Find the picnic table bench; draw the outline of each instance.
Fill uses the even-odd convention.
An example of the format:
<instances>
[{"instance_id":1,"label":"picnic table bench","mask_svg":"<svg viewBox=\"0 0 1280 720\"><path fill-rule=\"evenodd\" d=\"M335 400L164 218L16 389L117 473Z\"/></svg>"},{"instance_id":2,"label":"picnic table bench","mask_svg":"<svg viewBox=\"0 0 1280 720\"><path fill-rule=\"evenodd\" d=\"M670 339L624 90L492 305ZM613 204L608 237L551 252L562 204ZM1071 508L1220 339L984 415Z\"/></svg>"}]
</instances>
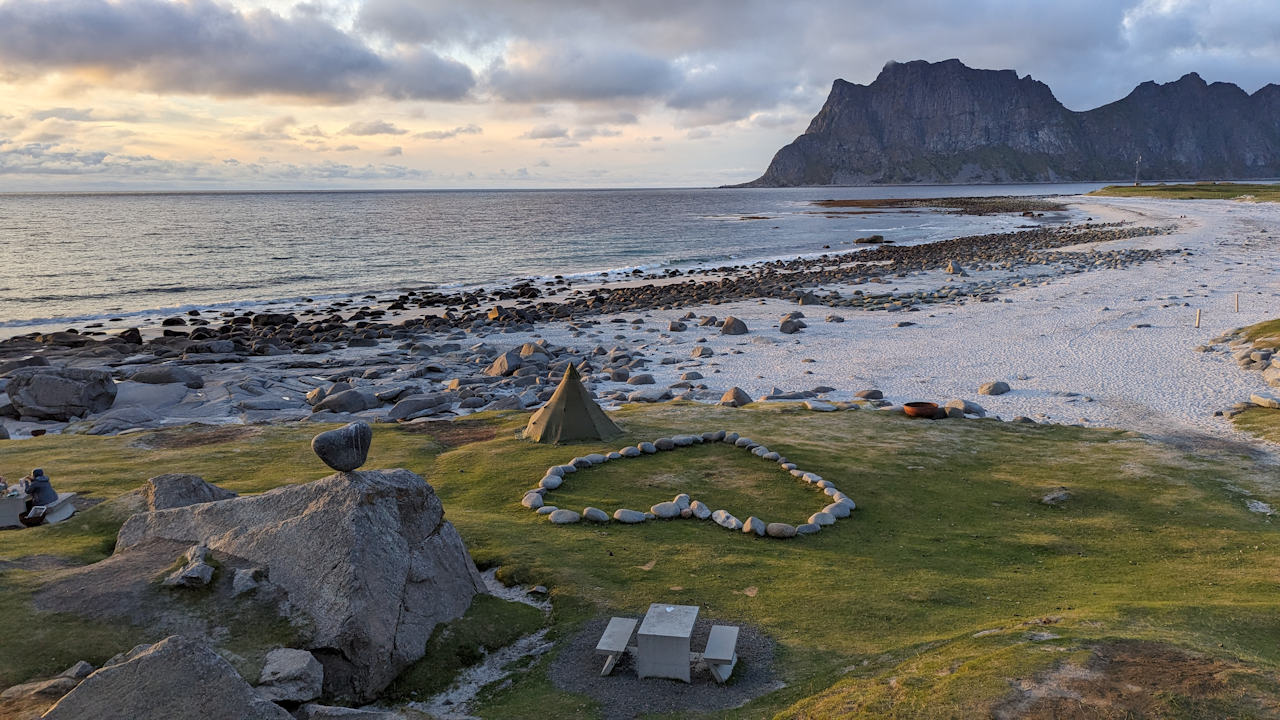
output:
<instances>
[{"instance_id":1,"label":"picnic table bench","mask_svg":"<svg viewBox=\"0 0 1280 720\"><path fill-rule=\"evenodd\" d=\"M611 673L618 660L627 650L630 640L638 621L632 618L625 618L613 617L609 622L596 648L596 654L607 656L604 666L600 674L603 676Z\"/></svg>"}]
</instances>

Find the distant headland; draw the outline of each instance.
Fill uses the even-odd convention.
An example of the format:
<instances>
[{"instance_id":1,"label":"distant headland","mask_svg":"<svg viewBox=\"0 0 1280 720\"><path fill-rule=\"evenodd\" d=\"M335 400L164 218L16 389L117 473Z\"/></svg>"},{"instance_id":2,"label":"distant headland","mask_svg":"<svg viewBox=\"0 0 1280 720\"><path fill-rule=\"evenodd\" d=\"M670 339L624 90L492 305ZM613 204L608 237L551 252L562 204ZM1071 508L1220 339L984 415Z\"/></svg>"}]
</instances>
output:
<instances>
[{"instance_id":1,"label":"distant headland","mask_svg":"<svg viewBox=\"0 0 1280 720\"><path fill-rule=\"evenodd\" d=\"M1011 70L979 70L953 59L940 62L889 62L873 82L864 86L837 79L824 106L797 140L779 150L762 177L737 187L779 187L825 185L914 184L1099 181L1132 179L1254 179L1280 177L1280 85L1268 84L1251 95L1232 83L1207 83L1194 72L1166 85L1145 81L1121 100L1080 113L1062 106L1047 85Z\"/></svg>"}]
</instances>

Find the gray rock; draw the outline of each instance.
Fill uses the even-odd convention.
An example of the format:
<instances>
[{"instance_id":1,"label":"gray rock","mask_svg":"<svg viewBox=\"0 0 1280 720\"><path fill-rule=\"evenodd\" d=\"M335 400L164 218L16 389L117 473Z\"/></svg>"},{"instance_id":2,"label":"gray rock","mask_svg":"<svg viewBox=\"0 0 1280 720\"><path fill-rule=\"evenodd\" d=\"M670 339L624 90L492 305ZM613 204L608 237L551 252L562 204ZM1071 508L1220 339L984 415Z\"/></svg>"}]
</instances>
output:
<instances>
[{"instance_id":1,"label":"gray rock","mask_svg":"<svg viewBox=\"0 0 1280 720\"><path fill-rule=\"evenodd\" d=\"M233 575L232 591L233 597L256 590L261 584L259 576L262 572L260 568L237 568Z\"/></svg>"},{"instance_id":2,"label":"gray rock","mask_svg":"<svg viewBox=\"0 0 1280 720\"><path fill-rule=\"evenodd\" d=\"M627 395L628 402L645 402L652 403L664 401L670 398L670 393L668 389L656 387L633 391Z\"/></svg>"},{"instance_id":3,"label":"gray rock","mask_svg":"<svg viewBox=\"0 0 1280 720\"><path fill-rule=\"evenodd\" d=\"M752 402L751 397L744 391L740 388L735 386L726 391L719 401L719 405L731 407L740 407Z\"/></svg>"},{"instance_id":4,"label":"gray rock","mask_svg":"<svg viewBox=\"0 0 1280 720\"><path fill-rule=\"evenodd\" d=\"M499 356L489 366L484 372L485 375L494 376L509 376L524 365L523 360L517 352L510 351Z\"/></svg>"},{"instance_id":5,"label":"gray rock","mask_svg":"<svg viewBox=\"0 0 1280 720\"><path fill-rule=\"evenodd\" d=\"M186 506L234 498L237 494L206 482L197 475L171 473L161 475L148 479L141 490L148 509L152 511Z\"/></svg>"},{"instance_id":6,"label":"gray rock","mask_svg":"<svg viewBox=\"0 0 1280 720\"><path fill-rule=\"evenodd\" d=\"M594 507L586 507L582 513L582 518L590 522L601 523L609 523L609 515L602 510Z\"/></svg>"},{"instance_id":7,"label":"gray rock","mask_svg":"<svg viewBox=\"0 0 1280 720\"><path fill-rule=\"evenodd\" d=\"M766 524L763 520L751 515L743 525L742 530L745 533L752 533L762 537L766 534Z\"/></svg>"},{"instance_id":8,"label":"gray rock","mask_svg":"<svg viewBox=\"0 0 1280 720\"><path fill-rule=\"evenodd\" d=\"M578 513L567 509L558 509L549 514L549 522L560 525L567 524L573 524L579 522L581 517Z\"/></svg>"},{"instance_id":9,"label":"gray rock","mask_svg":"<svg viewBox=\"0 0 1280 720\"><path fill-rule=\"evenodd\" d=\"M791 319L782 321L779 327L780 332L786 334L795 334L807 326L803 321Z\"/></svg>"},{"instance_id":10,"label":"gray rock","mask_svg":"<svg viewBox=\"0 0 1280 720\"><path fill-rule=\"evenodd\" d=\"M583 459L592 466L604 464L607 460L605 455L598 453L592 453L583 456Z\"/></svg>"},{"instance_id":11,"label":"gray rock","mask_svg":"<svg viewBox=\"0 0 1280 720\"><path fill-rule=\"evenodd\" d=\"M855 397L868 400L878 400L883 399L883 394L881 391L874 389L869 389L865 390L862 390L855 393Z\"/></svg>"},{"instance_id":12,"label":"gray rock","mask_svg":"<svg viewBox=\"0 0 1280 720\"><path fill-rule=\"evenodd\" d=\"M183 367L166 365L141 369L129 377L130 381L148 384L157 384L180 383L191 389L199 389L204 387L204 381L202 377L189 369Z\"/></svg>"},{"instance_id":13,"label":"gray rock","mask_svg":"<svg viewBox=\"0 0 1280 720\"><path fill-rule=\"evenodd\" d=\"M1041 498L1040 502L1045 505L1056 506L1063 504L1074 497L1064 486L1059 488L1047 494Z\"/></svg>"},{"instance_id":14,"label":"gray rock","mask_svg":"<svg viewBox=\"0 0 1280 720\"><path fill-rule=\"evenodd\" d=\"M993 381L982 384L977 392L983 395L1001 395L1010 392L1011 388L1005 381Z\"/></svg>"},{"instance_id":15,"label":"gray rock","mask_svg":"<svg viewBox=\"0 0 1280 720\"><path fill-rule=\"evenodd\" d=\"M521 505L527 508L534 509L536 510L544 506L544 501L541 494L533 492L529 492L524 495L521 501Z\"/></svg>"},{"instance_id":16,"label":"gray rock","mask_svg":"<svg viewBox=\"0 0 1280 720\"><path fill-rule=\"evenodd\" d=\"M645 514L641 512L628 509L619 509L614 512L613 517L616 521L626 524L634 524L644 522L646 518Z\"/></svg>"},{"instance_id":17,"label":"gray rock","mask_svg":"<svg viewBox=\"0 0 1280 720\"><path fill-rule=\"evenodd\" d=\"M726 335L738 335L749 333L747 326L743 321L732 316L727 316L721 328L721 334Z\"/></svg>"},{"instance_id":18,"label":"gray rock","mask_svg":"<svg viewBox=\"0 0 1280 720\"><path fill-rule=\"evenodd\" d=\"M801 535L816 534L821 530L820 526L814 523L807 523L796 526L796 532Z\"/></svg>"},{"instance_id":19,"label":"gray rock","mask_svg":"<svg viewBox=\"0 0 1280 720\"><path fill-rule=\"evenodd\" d=\"M79 368L23 367L13 371L6 389L10 402L20 415L42 420L68 421L72 418L105 411L111 407L117 395L117 388L109 373L102 370Z\"/></svg>"},{"instance_id":20,"label":"gray rock","mask_svg":"<svg viewBox=\"0 0 1280 720\"><path fill-rule=\"evenodd\" d=\"M365 421L357 421L343 427L317 434L312 441L312 449L323 462L330 467L341 472L355 471L365 463L372 439L372 429Z\"/></svg>"},{"instance_id":21,"label":"gray rock","mask_svg":"<svg viewBox=\"0 0 1280 720\"><path fill-rule=\"evenodd\" d=\"M538 485L549 490L554 490L560 487L563 481L562 476L556 475L547 475L539 481Z\"/></svg>"},{"instance_id":22,"label":"gray rock","mask_svg":"<svg viewBox=\"0 0 1280 720\"><path fill-rule=\"evenodd\" d=\"M1258 406L1267 408L1280 409L1280 398L1275 395L1267 393L1255 393L1250 395L1250 402Z\"/></svg>"},{"instance_id":23,"label":"gray rock","mask_svg":"<svg viewBox=\"0 0 1280 720\"><path fill-rule=\"evenodd\" d=\"M725 510L716 510L711 514L711 519L719 525L731 530L738 530L743 527L743 523Z\"/></svg>"},{"instance_id":24,"label":"gray rock","mask_svg":"<svg viewBox=\"0 0 1280 720\"><path fill-rule=\"evenodd\" d=\"M834 524L836 520L835 516L825 511L820 511L810 516L807 522L820 526L826 526Z\"/></svg>"},{"instance_id":25,"label":"gray rock","mask_svg":"<svg viewBox=\"0 0 1280 720\"><path fill-rule=\"evenodd\" d=\"M147 408L137 405L124 407L115 407L88 420L68 426L67 433L80 432L84 434L97 436L117 434L129 429L153 427L161 422L162 416Z\"/></svg>"},{"instance_id":26,"label":"gray rock","mask_svg":"<svg viewBox=\"0 0 1280 720\"><path fill-rule=\"evenodd\" d=\"M619 452L622 457L627 458L632 458L640 456L642 453L639 447L631 446L630 447L622 448Z\"/></svg>"},{"instance_id":27,"label":"gray rock","mask_svg":"<svg viewBox=\"0 0 1280 720\"><path fill-rule=\"evenodd\" d=\"M650 512L658 518L665 519L672 519L680 516L681 508L676 502L669 501L656 504L650 508Z\"/></svg>"},{"instance_id":28,"label":"gray rock","mask_svg":"<svg viewBox=\"0 0 1280 720\"><path fill-rule=\"evenodd\" d=\"M767 524L765 532L768 536L776 538L791 538L796 536L797 532L796 527L789 524L776 522Z\"/></svg>"},{"instance_id":29,"label":"gray rock","mask_svg":"<svg viewBox=\"0 0 1280 720\"><path fill-rule=\"evenodd\" d=\"M653 454L658 451L654 444L646 441L647 442L640 442L637 446L640 451L645 454Z\"/></svg>"},{"instance_id":30,"label":"gray rock","mask_svg":"<svg viewBox=\"0 0 1280 720\"><path fill-rule=\"evenodd\" d=\"M690 356L696 359L701 358L711 357L715 355L714 350L708 346L704 345L699 345L693 349Z\"/></svg>"},{"instance_id":31,"label":"gray rock","mask_svg":"<svg viewBox=\"0 0 1280 720\"><path fill-rule=\"evenodd\" d=\"M352 389L329 395L312 407L313 412L353 413L377 407L380 403L373 394L356 389Z\"/></svg>"},{"instance_id":32,"label":"gray rock","mask_svg":"<svg viewBox=\"0 0 1280 720\"><path fill-rule=\"evenodd\" d=\"M188 549L184 556L184 565L176 570L162 581L162 585L172 587L202 588L206 586L211 582L215 568L205 561L210 551L205 545L195 545Z\"/></svg>"},{"instance_id":33,"label":"gray rock","mask_svg":"<svg viewBox=\"0 0 1280 720\"><path fill-rule=\"evenodd\" d=\"M213 551L242 558L265 569L272 583L286 592L290 604L311 619L310 645L325 668L325 695L370 701L407 666L421 657L434 627L463 615L475 594L486 592L481 578L429 483L407 470L340 473L309 483L285 486L258 495L132 515L117 534L116 552L124 552L152 538L205 543Z\"/></svg>"},{"instance_id":34,"label":"gray rock","mask_svg":"<svg viewBox=\"0 0 1280 720\"><path fill-rule=\"evenodd\" d=\"M682 511L691 507L691 499L689 495L684 493L681 493L676 496L672 500L676 505Z\"/></svg>"},{"instance_id":35,"label":"gray rock","mask_svg":"<svg viewBox=\"0 0 1280 720\"><path fill-rule=\"evenodd\" d=\"M201 643L176 635L149 646L136 647L122 661L105 666L84 679L42 717L54 720L103 720L109 718L136 720L173 720L178 717L226 720L293 720L289 712L257 694L226 660Z\"/></svg>"},{"instance_id":36,"label":"gray rock","mask_svg":"<svg viewBox=\"0 0 1280 720\"><path fill-rule=\"evenodd\" d=\"M986 413L985 408L976 403L967 400L959 399L953 399L946 402L942 407L949 410L953 409L958 410L964 414L975 415L979 417L985 417Z\"/></svg>"},{"instance_id":37,"label":"gray rock","mask_svg":"<svg viewBox=\"0 0 1280 720\"><path fill-rule=\"evenodd\" d=\"M404 716L393 711L383 711L383 710L322 705L313 703L306 703L301 706L295 714L296 720L403 720Z\"/></svg>"},{"instance_id":38,"label":"gray rock","mask_svg":"<svg viewBox=\"0 0 1280 720\"><path fill-rule=\"evenodd\" d=\"M808 410L819 412L831 412L837 410L836 406L828 402L817 400L807 400L803 403Z\"/></svg>"},{"instance_id":39,"label":"gray rock","mask_svg":"<svg viewBox=\"0 0 1280 720\"><path fill-rule=\"evenodd\" d=\"M851 508L842 502L835 502L824 507L821 512L829 514L836 518L847 518L851 513Z\"/></svg>"},{"instance_id":40,"label":"gray rock","mask_svg":"<svg viewBox=\"0 0 1280 720\"><path fill-rule=\"evenodd\" d=\"M651 385L655 383L654 377L651 374L644 373L635 375L629 377L626 381L627 384L635 386L642 385Z\"/></svg>"},{"instance_id":41,"label":"gray rock","mask_svg":"<svg viewBox=\"0 0 1280 720\"><path fill-rule=\"evenodd\" d=\"M548 515L560 509L556 506L544 505L536 509L535 514L538 515Z\"/></svg>"},{"instance_id":42,"label":"gray rock","mask_svg":"<svg viewBox=\"0 0 1280 720\"><path fill-rule=\"evenodd\" d=\"M304 702L316 699L320 696L323 684L323 666L309 651L290 648L277 648L267 653L261 673L257 690L261 696L274 702Z\"/></svg>"},{"instance_id":43,"label":"gray rock","mask_svg":"<svg viewBox=\"0 0 1280 720\"><path fill-rule=\"evenodd\" d=\"M674 450L676 446L674 442L671 438L660 438L652 442L653 444L659 451L667 451Z\"/></svg>"},{"instance_id":44,"label":"gray rock","mask_svg":"<svg viewBox=\"0 0 1280 720\"><path fill-rule=\"evenodd\" d=\"M690 503L689 507L694 517L700 520L704 520L710 517L712 513L711 509L703 502L695 500Z\"/></svg>"}]
</instances>

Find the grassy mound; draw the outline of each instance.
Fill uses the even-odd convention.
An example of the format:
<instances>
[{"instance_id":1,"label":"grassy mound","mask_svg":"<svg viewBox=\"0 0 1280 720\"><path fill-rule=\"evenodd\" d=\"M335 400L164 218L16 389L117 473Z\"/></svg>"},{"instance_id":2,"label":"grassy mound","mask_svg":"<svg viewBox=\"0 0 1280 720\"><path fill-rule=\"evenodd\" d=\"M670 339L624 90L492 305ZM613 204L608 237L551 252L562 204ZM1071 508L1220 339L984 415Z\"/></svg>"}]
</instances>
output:
<instances>
[{"instance_id":1,"label":"grassy mound","mask_svg":"<svg viewBox=\"0 0 1280 720\"><path fill-rule=\"evenodd\" d=\"M502 566L502 578L551 587L553 640L602 614L639 614L651 602L698 604L705 616L754 625L778 641L778 668L787 686L729 714L735 717L805 716L942 717L998 714L1020 706L1031 688L1095 677L1098 694L1122 704L1135 660L1116 660L1118 648L1141 647L1206 663L1216 684L1201 692L1178 685L1148 687L1172 713L1190 717L1249 716L1280 696L1280 596L1274 591L1280 550L1271 518L1247 511L1241 489L1274 504L1276 471L1241 458L1198 457L1123 432L978 421L916 421L875 412L810 413L792 405L738 409L673 403L624 409L615 416L629 435L613 443L552 447L525 444L517 435L528 415L514 413L415 428L377 426L369 467L405 467L428 477L479 564ZM743 433L831 480L860 504L852 518L811 537L788 541L752 538L703 521L659 521L636 526L554 526L517 503L548 467L578 455L672 434L721 428ZM0 473L45 466L58 488L117 497L159 472L187 471L244 493L326 474L305 446L316 426L256 429L251 436L207 444L184 444L181 432L112 438L64 437L0 444ZM794 523L817 508L818 494L741 450L702 446L577 472L549 500L560 507L644 508L683 490L740 515ZM19 607L48 570L16 568L43 553L82 563L105 555L116 524L106 502L57 527L0 533L1 588L7 608ZM595 704L551 685L545 656L471 709L481 717L598 717ZM0 641L0 685L59 670L81 657L115 651L145 630L74 628L96 634L93 644L63 640L69 625L44 635L47 653L20 661L9 652L15 640ZM402 677L400 693L439 687L439 678ZM1062 486L1073 498L1055 508L1038 500ZM0 637L23 638L26 628L0 626ZM482 645L490 630L463 633ZM476 627L504 625L480 619Z\"/></svg>"},{"instance_id":2,"label":"grassy mound","mask_svg":"<svg viewBox=\"0 0 1280 720\"><path fill-rule=\"evenodd\" d=\"M1220 182L1200 182L1196 183L1142 185L1138 186L1124 185L1108 186L1087 194L1098 196L1127 197L1147 197L1184 200L1213 199L1246 199L1261 202L1271 202L1280 201L1280 185Z\"/></svg>"}]
</instances>

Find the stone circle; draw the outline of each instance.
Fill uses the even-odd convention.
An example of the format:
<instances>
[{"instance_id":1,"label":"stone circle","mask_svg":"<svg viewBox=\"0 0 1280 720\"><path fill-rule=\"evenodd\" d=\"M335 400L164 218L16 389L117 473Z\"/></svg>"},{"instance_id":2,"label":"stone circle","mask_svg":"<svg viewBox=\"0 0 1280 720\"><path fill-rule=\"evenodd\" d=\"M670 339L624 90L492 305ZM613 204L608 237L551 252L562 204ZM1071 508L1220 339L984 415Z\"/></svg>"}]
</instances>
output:
<instances>
[{"instance_id":1,"label":"stone circle","mask_svg":"<svg viewBox=\"0 0 1280 720\"><path fill-rule=\"evenodd\" d=\"M638 524L660 519L669 520L682 519L709 520L727 529L766 538L786 539L816 533L844 518L848 518L857 505L850 497L836 488L835 484L812 472L802 470L779 453L737 433L720 430L671 436L626 447L606 454L596 453L574 458L568 463L549 467L535 488L523 492L520 502L521 506L547 516L552 524L574 524L582 520L598 523ZM549 505L544 496L564 485L570 473L617 460L643 457L663 451L670 451L706 443L721 443L744 450L761 459L777 464L783 472L819 492L825 504L802 522L794 524L767 521L750 515L745 522L723 509L714 509L682 492L670 500L653 504L647 512L618 507L612 514L594 507L585 508L581 514Z\"/></svg>"}]
</instances>

